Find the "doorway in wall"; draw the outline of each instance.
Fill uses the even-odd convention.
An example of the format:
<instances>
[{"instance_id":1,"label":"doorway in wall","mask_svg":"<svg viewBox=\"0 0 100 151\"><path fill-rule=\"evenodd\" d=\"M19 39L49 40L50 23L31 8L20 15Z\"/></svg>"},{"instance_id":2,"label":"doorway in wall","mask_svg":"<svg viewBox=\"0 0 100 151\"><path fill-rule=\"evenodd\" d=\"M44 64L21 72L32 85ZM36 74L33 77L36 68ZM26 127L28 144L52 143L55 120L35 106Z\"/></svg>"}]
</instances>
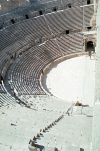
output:
<instances>
[{"instance_id":1,"label":"doorway in wall","mask_svg":"<svg viewBox=\"0 0 100 151\"><path fill-rule=\"evenodd\" d=\"M16 23L15 22L14 19L11 19L12 24Z\"/></svg>"},{"instance_id":2,"label":"doorway in wall","mask_svg":"<svg viewBox=\"0 0 100 151\"><path fill-rule=\"evenodd\" d=\"M87 5L91 4L90 3L90 0L87 0Z\"/></svg>"},{"instance_id":3,"label":"doorway in wall","mask_svg":"<svg viewBox=\"0 0 100 151\"><path fill-rule=\"evenodd\" d=\"M57 11L57 8L55 7L53 7L53 11Z\"/></svg>"},{"instance_id":4,"label":"doorway in wall","mask_svg":"<svg viewBox=\"0 0 100 151\"><path fill-rule=\"evenodd\" d=\"M94 45L92 41L88 41L87 44L87 51L92 50L90 51L94 51Z\"/></svg>"},{"instance_id":5,"label":"doorway in wall","mask_svg":"<svg viewBox=\"0 0 100 151\"><path fill-rule=\"evenodd\" d=\"M95 53L95 50L94 45L92 41L88 41L87 44L87 50L85 50L89 53L90 59L92 55L92 52Z\"/></svg>"},{"instance_id":6,"label":"doorway in wall","mask_svg":"<svg viewBox=\"0 0 100 151\"><path fill-rule=\"evenodd\" d=\"M39 15L43 15L43 11L41 9L39 12Z\"/></svg>"},{"instance_id":7,"label":"doorway in wall","mask_svg":"<svg viewBox=\"0 0 100 151\"><path fill-rule=\"evenodd\" d=\"M25 15L26 19L30 19L29 18L28 14Z\"/></svg>"},{"instance_id":8,"label":"doorway in wall","mask_svg":"<svg viewBox=\"0 0 100 151\"><path fill-rule=\"evenodd\" d=\"M71 8L71 3L70 4L69 2L68 7Z\"/></svg>"}]
</instances>

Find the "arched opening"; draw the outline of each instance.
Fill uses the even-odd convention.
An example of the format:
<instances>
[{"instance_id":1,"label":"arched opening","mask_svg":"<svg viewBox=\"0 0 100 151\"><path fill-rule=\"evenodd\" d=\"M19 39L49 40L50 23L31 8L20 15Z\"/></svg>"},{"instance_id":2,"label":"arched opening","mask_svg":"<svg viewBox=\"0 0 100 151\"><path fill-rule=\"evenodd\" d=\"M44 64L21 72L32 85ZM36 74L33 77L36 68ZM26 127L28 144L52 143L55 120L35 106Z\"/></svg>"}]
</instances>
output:
<instances>
[{"instance_id":1,"label":"arched opening","mask_svg":"<svg viewBox=\"0 0 100 151\"><path fill-rule=\"evenodd\" d=\"M71 3L70 4L69 2L68 7L71 8Z\"/></svg>"},{"instance_id":2,"label":"arched opening","mask_svg":"<svg viewBox=\"0 0 100 151\"><path fill-rule=\"evenodd\" d=\"M53 7L53 11L57 11L57 8L55 7Z\"/></svg>"},{"instance_id":3,"label":"arched opening","mask_svg":"<svg viewBox=\"0 0 100 151\"><path fill-rule=\"evenodd\" d=\"M43 15L43 11L41 9L39 12L39 15Z\"/></svg>"},{"instance_id":4,"label":"arched opening","mask_svg":"<svg viewBox=\"0 0 100 151\"><path fill-rule=\"evenodd\" d=\"M87 5L91 4L90 3L90 0L87 0Z\"/></svg>"},{"instance_id":5,"label":"arched opening","mask_svg":"<svg viewBox=\"0 0 100 151\"><path fill-rule=\"evenodd\" d=\"M93 28L90 26L88 26L87 29L90 30Z\"/></svg>"},{"instance_id":6,"label":"arched opening","mask_svg":"<svg viewBox=\"0 0 100 151\"><path fill-rule=\"evenodd\" d=\"M92 54L92 51L94 54L95 50L94 45L92 41L88 41L87 44L87 50L89 53L90 58Z\"/></svg>"},{"instance_id":7,"label":"arched opening","mask_svg":"<svg viewBox=\"0 0 100 151\"><path fill-rule=\"evenodd\" d=\"M14 19L11 19L12 24L16 23L15 22Z\"/></svg>"},{"instance_id":8,"label":"arched opening","mask_svg":"<svg viewBox=\"0 0 100 151\"><path fill-rule=\"evenodd\" d=\"M88 41L87 44L87 51L92 50L90 51L95 51L93 42L92 41Z\"/></svg>"},{"instance_id":9,"label":"arched opening","mask_svg":"<svg viewBox=\"0 0 100 151\"><path fill-rule=\"evenodd\" d=\"M69 34L69 30L66 30L66 34Z\"/></svg>"},{"instance_id":10,"label":"arched opening","mask_svg":"<svg viewBox=\"0 0 100 151\"><path fill-rule=\"evenodd\" d=\"M28 14L25 15L26 19L30 19L29 18Z\"/></svg>"}]
</instances>

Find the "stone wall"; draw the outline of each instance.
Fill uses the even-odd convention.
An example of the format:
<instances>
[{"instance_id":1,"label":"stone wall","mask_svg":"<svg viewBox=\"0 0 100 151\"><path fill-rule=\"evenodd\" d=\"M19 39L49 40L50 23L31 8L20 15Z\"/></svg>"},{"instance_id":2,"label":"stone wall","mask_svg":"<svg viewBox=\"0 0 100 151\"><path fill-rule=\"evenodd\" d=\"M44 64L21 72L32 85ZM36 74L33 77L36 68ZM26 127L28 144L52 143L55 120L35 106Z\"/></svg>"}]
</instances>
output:
<instances>
[{"instance_id":1,"label":"stone wall","mask_svg":"<svg viewBox=\"0 0 100 151\"><path fill-rule=\"evenodd\" d=\"M10 12L16 9L30 5L30 1L28 0L0 0L0 14L4 14L5 13Z\"/></svg>"}]
</instances>

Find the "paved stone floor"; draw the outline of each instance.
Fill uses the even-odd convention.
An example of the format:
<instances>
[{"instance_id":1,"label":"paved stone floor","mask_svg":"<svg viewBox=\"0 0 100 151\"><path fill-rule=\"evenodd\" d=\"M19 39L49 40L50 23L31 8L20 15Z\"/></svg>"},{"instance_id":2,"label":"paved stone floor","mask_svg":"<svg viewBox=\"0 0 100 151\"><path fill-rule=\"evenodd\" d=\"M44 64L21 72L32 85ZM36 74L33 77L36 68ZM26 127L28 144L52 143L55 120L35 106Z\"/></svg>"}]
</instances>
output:
<instances>
[{"instance_id":1,"label":"paved stone floor","mask_svg":"<svg viewBox=\"0 0 100 151\"><path fill-rule=\"evenodd\" d=\"M57 65L56 65L49 71L48 71L47 75L45 75L44 79L45 82L46 81L46 85L43 86L50 92L50 93L59 98L62 99L69 101L74 102L78 101L85 105L93 106L94 98L95 80L95 60L93 56L92 57L90 61L90 58L87 56L82 56L80 57L73 58L62 62Z\"/></svg>"}]
</instances>

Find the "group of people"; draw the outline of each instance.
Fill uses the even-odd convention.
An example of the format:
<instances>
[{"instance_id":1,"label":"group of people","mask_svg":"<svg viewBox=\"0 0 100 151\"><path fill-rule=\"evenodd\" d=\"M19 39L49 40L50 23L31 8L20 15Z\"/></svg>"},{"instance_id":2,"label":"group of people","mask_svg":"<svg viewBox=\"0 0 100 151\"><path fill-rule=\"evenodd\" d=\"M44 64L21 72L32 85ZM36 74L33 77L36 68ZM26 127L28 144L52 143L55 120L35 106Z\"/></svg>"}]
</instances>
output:
<instances>
[{"instance_id":1,"label":"group of people","mask_svg":"<svg viewBox=\"0 0 100 151\"><path fill-rule=\"evenodd\" d=\"M91 59L92 54L93 54L95 58L95 49L93 52L90 48L88 51L90 59Z\"/></svg>"},{"instance_id":2,"label":"group of people","mask_svg":"<svg viewBox=\"0 0 100 151\"><path fill-rule=\"evenodd\" d=\"M89 53L90 60L92 55L93 56L95 60L99 60L98 59L96 55L95 50L93 51L89 50L91 51L88 51Z\"/></svg>"}]
</instances>

